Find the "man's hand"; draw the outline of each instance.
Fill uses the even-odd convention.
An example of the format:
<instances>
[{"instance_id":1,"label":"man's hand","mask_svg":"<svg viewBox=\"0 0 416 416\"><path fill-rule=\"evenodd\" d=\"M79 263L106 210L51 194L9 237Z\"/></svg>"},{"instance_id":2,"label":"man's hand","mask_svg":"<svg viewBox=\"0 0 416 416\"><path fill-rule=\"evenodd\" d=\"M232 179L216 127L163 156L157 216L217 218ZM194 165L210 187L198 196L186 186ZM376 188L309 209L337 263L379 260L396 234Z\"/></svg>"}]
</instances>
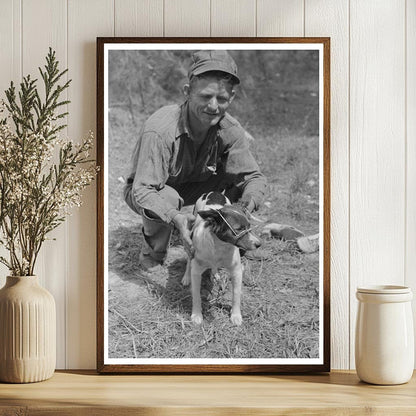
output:
<instances>
[{"instance_id":1,"label":"man's hand","mask_svg":"<svg viewBox=\"0 0 416 416\"><path fill-rule=\"evenodd\" d=\"M195 220L195 216L191 214L184 214L178 213L172 220L176 227L180 232L185 251L186 251L189 257L193 257L194 251L191 238L191 234L190 230L192 225Z\"/></svg>"},{"instance_id":2,"label":"man's hand","mask_svg":"<svg viewBox=\"0 0 416 416\"><path fill-rule=\"evenodd\" d=\"M253 199L251 197L250 199L241 201L241 205L250 213L252 213L254 210L256 206L256 205Z\"/></svg>"}]
</instances>

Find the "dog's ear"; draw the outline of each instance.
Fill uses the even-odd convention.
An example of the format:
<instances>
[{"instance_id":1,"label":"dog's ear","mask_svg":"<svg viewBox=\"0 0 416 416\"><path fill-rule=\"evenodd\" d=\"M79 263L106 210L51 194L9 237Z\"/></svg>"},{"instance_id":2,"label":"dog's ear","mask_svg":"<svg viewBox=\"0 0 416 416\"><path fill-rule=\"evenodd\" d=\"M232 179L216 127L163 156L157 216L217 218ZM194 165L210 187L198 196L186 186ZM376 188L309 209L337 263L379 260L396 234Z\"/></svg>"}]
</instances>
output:
<instances>
[{"instance_id":1,"label":"dog's ear","mask_svg":"<svg viewBox=\"0 0 416 416\"><path fill-rule=\"evenodd\" d=\"M218 211L214 209L208 209L206 210L202 210L198 211L198 214L205 220L212 220L216 222L220 219L220 215Z\"/></svg>"}]
</instances>

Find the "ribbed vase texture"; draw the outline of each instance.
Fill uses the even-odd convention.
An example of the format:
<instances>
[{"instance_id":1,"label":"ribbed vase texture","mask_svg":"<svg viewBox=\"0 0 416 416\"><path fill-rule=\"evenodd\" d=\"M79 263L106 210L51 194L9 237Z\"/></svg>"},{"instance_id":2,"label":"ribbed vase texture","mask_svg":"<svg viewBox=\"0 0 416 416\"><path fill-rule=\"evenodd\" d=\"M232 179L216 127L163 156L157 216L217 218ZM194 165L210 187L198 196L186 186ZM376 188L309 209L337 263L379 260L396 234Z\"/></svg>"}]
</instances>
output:
<instances>
[{"instance_id":1,"label":"ribbed vase texture","mask_svg":"<svg viewBox=\"0 0 416 416\"><path fill-rule=\"evenodd\" d=\"M53 375L56 364L56 315L54 298L48 291L39 285L37 276L24 276L20 277L8 276L4 287L0 291L0 381L12 383L25 383L41 381L49 378Z\"/></svg>"}]
</instances>

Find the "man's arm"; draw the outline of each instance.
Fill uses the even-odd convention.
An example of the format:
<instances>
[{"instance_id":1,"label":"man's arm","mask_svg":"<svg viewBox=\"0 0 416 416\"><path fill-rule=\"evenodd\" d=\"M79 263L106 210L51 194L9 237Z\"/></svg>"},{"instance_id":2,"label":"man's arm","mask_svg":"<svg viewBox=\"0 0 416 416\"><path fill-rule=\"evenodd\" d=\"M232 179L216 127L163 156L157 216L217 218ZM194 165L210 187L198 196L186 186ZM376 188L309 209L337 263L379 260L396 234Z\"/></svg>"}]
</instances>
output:
<instances>
[{"instance_id":1,"label":"man's arm","mask_svg":"<svg viewBox=\"0 0 416 416\"><path fill-rule=\"evenodd\" d=\"M176 207L172 206L160 196L159 191L164 187L169 176L169 171L170 149L162 138L155 132L144 132L141 137L133 158L136 168L132 189L135 204L141 208L151 211L164 221L170 223L179 212Z\"/></svg>"},{"instance_id":2,"label":"man's arm","mask_svg":"<svg viewBox=\"0 0 416 416\"><path fill-rule=\"evenodd\" d=\"M180 233L184 244L184 247L190 257L193 255L193 250L192 241L190 235L190 229L194 219L193 215L187 215L180 213L177 207L173 207L160 196L159 191L164 187L169 176L169 172L170 150L163 139L156 132L147 132L142 135L135 152L133 160L135 160L136 170L132 190L135 202L139 208L145 209L151 211L164 221L168 223L173 223Z\"/></svg>"},{"instance_id":3,"label":"man's arm","mask_svg":"<svg viewBox=\"0 0 416 416\"><path fill-rule=\"evenodd\" d=\"M233 128L232 135L232 142L228 150L228 154L225 167L226 172L237 177L237 186L242 189L243 194L241 200L246 207L250 212L259 208L264 198L267 185L267 181L264 175L262 174L258 165L249 149L249 142L244 130L241 126Z\"/></svg>"}]
</instances>

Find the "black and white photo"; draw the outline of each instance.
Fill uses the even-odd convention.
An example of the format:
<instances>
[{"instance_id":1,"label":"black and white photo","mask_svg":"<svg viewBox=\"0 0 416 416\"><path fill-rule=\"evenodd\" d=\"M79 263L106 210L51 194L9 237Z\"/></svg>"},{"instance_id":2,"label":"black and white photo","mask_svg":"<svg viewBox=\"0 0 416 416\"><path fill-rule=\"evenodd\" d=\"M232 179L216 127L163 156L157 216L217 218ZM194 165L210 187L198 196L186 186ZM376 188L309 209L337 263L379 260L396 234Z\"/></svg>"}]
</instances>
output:
<instances>
[{"instance_id":1,"label":"black and white photo","mask_svg":"<svg viewBox=\"0 0 416 416\"><path fill-rule=\"evenodd\" d=\"M329 370L329 39L200 40L98 38L98 103L97 130L99 135L98 244L98 370L104 372L264 372Z\"/></svg>"}]
</instances>

